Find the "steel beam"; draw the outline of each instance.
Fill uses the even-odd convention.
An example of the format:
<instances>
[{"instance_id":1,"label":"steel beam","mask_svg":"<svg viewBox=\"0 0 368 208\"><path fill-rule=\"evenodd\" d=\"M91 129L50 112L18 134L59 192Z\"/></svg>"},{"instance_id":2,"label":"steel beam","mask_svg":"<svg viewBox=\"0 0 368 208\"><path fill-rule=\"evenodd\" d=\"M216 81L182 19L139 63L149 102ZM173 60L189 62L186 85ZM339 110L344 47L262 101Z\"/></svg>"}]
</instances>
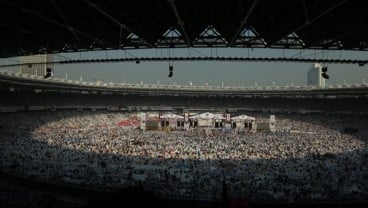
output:
<instances>
[{"instance_id":1,"label":"steel beam","mask_svg":"<svg viewBox=\"0 0 368 208\"><path fill-rule=\"evenodd\" d=\"M183 32L185 40L189 47L192 47L192 45L188 36L184 27L184 23L181 18L178 11L177 10L177 9L174 2L176 0L168 0L168 2L169 2L176 17L177 18L178 24Z\"/></svg>"},{"instance_id":2,"label":"steel beam","mask_svg":"<svg viewBox=\"0 0 368 208\"><path fill-rule=\"evenodd\" d=\"M243 27L247 22L249 17L253 11L258 2L258 0L254 0L246 15L240 23L241 23L239 27L233 37L229 45L230 47L234 46L234 44Z\"/></svg>"},{"instance_id":3,"label":"steel beam","mask_svg":"<svg viewBox=\"0 0 368 208\"><path fill-rule=\"evenodd\" d=\"M331 7L330 7L323 12L318 15L309 21L307 21L302 25L298 27L298 28L293 31L291 31L295 33L300 30L306 26L311 24L318 20L319 19L332 11L346 2L348 0L342 0L340 1Z\"/></svg>"},{"instance_id":4,"label":"steel beam","mask_svg":"<svg viewBox=\"0 0 368 208\"><path fill-rule=\"evenodd\" d=\"M69 31L70 31L70 28L69 28L63 24L50 18L37 13L38 12L33 11L29 9L23 8L13 3L6 0L1 0L2 3L9 5L18 9L26 13L31 14L45 21L60 27ZM104 43L113 47L114 46L107 42L96 38L88 34L83 32L76 29L73 29L73 31L89 39L95 40L96 39Z\"/></svg>"},{"instance_id":5,"label":"steel beam","mask_svg":"<svg viewBox=\"0 0 368 208\"><path fill-rule=\"evenodd\" d=\"M74 64L97 63L102 63L125 62L132 62L143 61L148 62L185 61L210 61L243 62L290 62L311 63L322 62L326 64L357 64L361 66L368 64L368 60L360 59L325 59L320 59L312 58L314 59L300 58L283 58L269 57L271 58L263 57L137 57L133 58L124 58L108 59L110 58L102 59L78 59L66 60L49 62L47 63L54 64ZM16 67L24 65L28 65L30 63L19 63L17 64L10 64L0 65L0 68L11 67ZM35 64L45 64L43 61L38 63L32 63Z\"/></svg>"},{"instance_id":6,"label":"steel beam","mask_svg":"<svg viewBox=\"0 0 368 208\"><path fill-rule=\"evenodd\" d=\"M59 7L57 5L55 1L56 0L52 0L53 5L59 14L60 16L63 20L68 29L78 41L80 41L79 37L77 35L74 31L74 28L70 26L69 22L68 21L65 17L63 13Z\"/></svg>"},{"instance_id":7,"label":"steel beam","mask_svg":"<svg viewBox=\"0 0 368 208\"><path fill-rule=\"evenodd\" d=\"M304 14L306 19L306 23L310 24L309 23L309 20L310 22L308 14L308 10L306 6L305 0L302 0L303 8L304 10Z\"/></svg>"},{"instance_id":8,"label":"steel beam","mask_svg":"<svg viewBox=\"0 0 368 208\"><path fill-rule=\"evenodd\" d=\"M129 33L132 34L130 33L137 34L132 31L134 30L132 30L124 24L120 22L115 18L106 12L102 9L97 6L96 4L92 3L88 0L85 0L85 1L88 5L92 7L102 14L115 23L121 28L125 30ZM149 47L153 48L153 45L149 43L149 42L145 40L141 37L140 37ZM120 45L117 47L120 48ZM120 35L121 37L121 34Z\"/></svg>"}]
</instances>

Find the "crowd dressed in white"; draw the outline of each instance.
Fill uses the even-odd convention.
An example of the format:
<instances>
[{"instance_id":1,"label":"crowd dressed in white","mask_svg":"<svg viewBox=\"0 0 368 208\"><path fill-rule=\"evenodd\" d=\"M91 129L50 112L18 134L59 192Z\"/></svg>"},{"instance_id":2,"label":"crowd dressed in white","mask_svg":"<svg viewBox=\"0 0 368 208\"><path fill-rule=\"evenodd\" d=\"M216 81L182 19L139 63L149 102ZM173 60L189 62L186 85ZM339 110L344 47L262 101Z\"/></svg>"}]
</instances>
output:
<instances>
[{"instance_id":1,"label":"crowd dressed in white","mask_svg":"<svg viewBox=\"0 0 368 208\"><path fill-rule=\"evenodd\" d=\"M140 186L165 197L175 197L219 199L226 187L229 197L246 197L253 200L336 200L364 199L368 197L368 159L367 136L362 119L357 117L339 118L335 116L309 115L277 115L276 132L224 132L218 129L205 129L197 128L186 131L142 131L135 126L118 126L122 120L136 122L136 115L122 112L58 111L56 112L19 112L0 115L0 166L3 171L14 174L52 182L64 183L99 189L112 190L133 186ZM347 125L357 125L360 132L353 134L346 134L341 131ZM293 130L285 132L285 128Z\"/></svg>"}]
</instances>

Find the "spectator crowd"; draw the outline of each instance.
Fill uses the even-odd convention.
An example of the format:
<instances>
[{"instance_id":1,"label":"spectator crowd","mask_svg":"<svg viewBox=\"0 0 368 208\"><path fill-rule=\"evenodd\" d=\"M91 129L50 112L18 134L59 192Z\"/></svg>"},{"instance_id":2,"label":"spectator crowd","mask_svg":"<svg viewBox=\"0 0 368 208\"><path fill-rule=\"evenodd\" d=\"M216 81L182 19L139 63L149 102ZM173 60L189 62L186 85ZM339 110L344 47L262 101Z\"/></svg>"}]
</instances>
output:
<instances>
[{"instance_id":1,"label":"spectator crowd","mask_svg":"<svg viewBox=\"0 0 368 208\"><path fill-rule=\"evenodd\" d=\"M276 115L277 132L225 132L220 129L196 128L185 131L142 131L135 125L117 125L123 121L130 121L137 124L137 116L133 113L101 111L58 111L54 112L24 112L0 114L0 166L3 171L14 174L52 182L64 183L106 190L113 190L133 186L141 186L162 196L167 197L219 199L223 191L224 183L229 197L246 197L253 200L339 200L366 199L368 195L368 157L366 121L358 117L341 118L334 116L308 115ZM354 134L346 134L341 131L346 125L357 126L360 131Z\"/></svg>"}]
</instances>

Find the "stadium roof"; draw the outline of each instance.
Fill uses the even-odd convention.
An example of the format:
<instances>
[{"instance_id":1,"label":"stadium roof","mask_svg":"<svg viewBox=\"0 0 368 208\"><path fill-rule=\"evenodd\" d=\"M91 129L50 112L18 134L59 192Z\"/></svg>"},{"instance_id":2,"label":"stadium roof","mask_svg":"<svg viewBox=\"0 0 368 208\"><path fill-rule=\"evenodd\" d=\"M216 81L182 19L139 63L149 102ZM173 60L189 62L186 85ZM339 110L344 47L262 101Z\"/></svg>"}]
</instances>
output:
<instances>
[{"instance_id":1,"label":"stadium roof","mask_svg":"<svg viewBox=\"0 0 368 208\"><path fill-rule=\"evenodd\" d=\"M110 49L185 47L234 47L257 48L302 48L368 50L368 12L363 1L343 0L285 0L281 1L267 0L133 0L128 1L108 0L103 1L91 0L79 0L75 1L55 0L44 1L40 0L0 0L0 12L2 17L0 21L0 57L9 57L22 55L71 51L101 50Z\"/></svg>"}]
</instances>

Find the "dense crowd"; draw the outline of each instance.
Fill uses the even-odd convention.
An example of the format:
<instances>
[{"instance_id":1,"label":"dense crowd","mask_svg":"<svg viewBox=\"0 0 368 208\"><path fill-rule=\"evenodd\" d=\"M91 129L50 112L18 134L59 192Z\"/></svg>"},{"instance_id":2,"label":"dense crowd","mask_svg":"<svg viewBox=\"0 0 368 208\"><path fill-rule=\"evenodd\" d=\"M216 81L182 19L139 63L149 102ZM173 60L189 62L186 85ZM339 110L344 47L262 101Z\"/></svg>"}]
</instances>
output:
<instances>
[{"instance_id":1,"label":"dense crowd","mask_svg":"<svg viewBox=\"0 0 368 208\"><path fill-rule=\"evenodd\" d=\"M179 197L216 199L220 198L225 184L229 197L246 197L253 200L311 200L364 199L368 198L368 174L367 121L357 117L340 118L333 116L289 115L276 115L276 133L264 132L249 133L225 132L218 129L191 129L187 131L142 131L136 126L118 126L119 122L138 118L134 113L113 112L58 111L54 112L23 112L0 115L0 168L10 173L55 182L74 184L102 189L114 190L137 185L153 191L163 197ZM348 125L360 128L357 134L343 134L342 129ZM257 115L260 117L269 115Z\"/></svg>"}]
</instances>

